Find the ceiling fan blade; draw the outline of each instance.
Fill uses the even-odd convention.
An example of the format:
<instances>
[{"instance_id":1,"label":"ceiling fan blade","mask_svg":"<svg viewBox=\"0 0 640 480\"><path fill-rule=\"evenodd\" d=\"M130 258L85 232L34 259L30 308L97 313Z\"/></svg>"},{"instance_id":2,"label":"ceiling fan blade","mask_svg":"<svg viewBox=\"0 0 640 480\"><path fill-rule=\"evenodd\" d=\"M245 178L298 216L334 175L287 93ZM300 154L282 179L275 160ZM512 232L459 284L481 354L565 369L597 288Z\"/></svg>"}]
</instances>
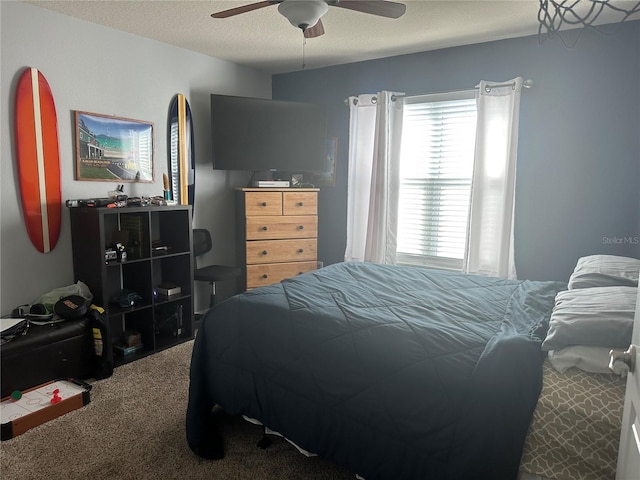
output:
<instances>
[{"instance_id":1,"label":"ceiling fan blade","mask_svg":"<svg viewBox=\"0 0 640 480\"><path fill-rule=\"evenodd\" d=\"M321 20L319 19L317 23L312 27L307 28L304 32L304 37L307 38L313 38L318 37L324 34L325 33L323 25Z\"/></svg>"},{"instance_id":2,"label":"ceiling fan blade","mask_svg":"<svg viewBox=\"0 0 640 480\"><path fill-rule=\"evenodd\" d=\"M211 17L216 18L226 18L240 14L255 10L269 6L274 4L281 3L282 0L268 0L255 3L233 8L211 14Z\"/></svg>"},{"instance_id":3,"label":"ceiling fan blade","mask_svg":"<svg viewBox=\"0 0 640 480\"><path fill-rule=\"evenodd\" d=\"M329 5L380 16L391 18L400 18L406 11L406 5L396 2L381 0L340 0L336 2L328 1Z\"/></svg>"}]
</instances>

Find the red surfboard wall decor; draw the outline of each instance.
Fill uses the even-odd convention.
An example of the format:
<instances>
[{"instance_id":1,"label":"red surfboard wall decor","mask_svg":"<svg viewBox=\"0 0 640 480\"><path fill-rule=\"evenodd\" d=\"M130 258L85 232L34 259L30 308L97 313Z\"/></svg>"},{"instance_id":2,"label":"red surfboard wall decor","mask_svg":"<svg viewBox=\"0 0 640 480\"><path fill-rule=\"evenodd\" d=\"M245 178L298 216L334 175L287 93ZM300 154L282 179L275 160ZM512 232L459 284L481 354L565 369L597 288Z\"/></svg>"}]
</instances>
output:
<instances>
[{"instance_id":1,"label":"red surfboard wall decor","mask_svg":"<svg viewBox=\"0 0 640 480\"><path fill-rule=\"evenodd\" d=\"M61 195L60 166L56 111L53 96L48 83L42 73L35 68L27 68L20 76L16 90L15 121L15 134L18 172L23 213L27 232L35 248L43 253L49 253L56 245L60 234L62 202Z\"/></svg>"}]
</instances>

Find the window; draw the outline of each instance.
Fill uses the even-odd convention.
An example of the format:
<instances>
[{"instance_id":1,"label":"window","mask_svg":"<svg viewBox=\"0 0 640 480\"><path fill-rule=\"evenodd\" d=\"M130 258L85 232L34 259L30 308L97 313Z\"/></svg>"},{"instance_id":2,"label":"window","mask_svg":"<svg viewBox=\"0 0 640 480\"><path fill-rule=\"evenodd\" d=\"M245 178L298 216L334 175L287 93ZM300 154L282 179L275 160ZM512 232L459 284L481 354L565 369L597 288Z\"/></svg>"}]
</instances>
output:
<instances>
[{"instance_id":1,"label":"window","mask_svg":"<svg viewBox=\"0 0 640 480\"><path fill-rule=\"evenodd\" d=\"M476 108L475 91L467 91L405 98L400 163L400 182L397 251L397 263L461 270L467 233L471 184L474 156L476 124Z\"/></svg>"}]
</instances>

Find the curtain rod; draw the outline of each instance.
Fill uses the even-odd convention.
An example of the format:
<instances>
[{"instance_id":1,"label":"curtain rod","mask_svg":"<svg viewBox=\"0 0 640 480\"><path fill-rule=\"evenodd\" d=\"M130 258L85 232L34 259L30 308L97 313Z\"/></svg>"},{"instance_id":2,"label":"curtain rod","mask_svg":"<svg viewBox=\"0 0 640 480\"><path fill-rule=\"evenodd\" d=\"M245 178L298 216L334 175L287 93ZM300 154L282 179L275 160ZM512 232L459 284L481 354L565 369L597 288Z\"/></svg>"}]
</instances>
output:
<instances>
[{"instance_id":1,"label":"curtain rod","mask_svg":"<svg viewBox=\"0 0 640 480\"><path fill-rule=\"evenodd\" d=\"M394 102L399 98L401 98L405 96L405 94L398 94L400 95L393 94L391 97L391 101ZM373 96L372 101L374 105L377 101L377 97ZM349 98L348 98L344 100L345 105L349 105ZM354 105L357 105L358 101L357 97L355 97L354 100Z\"/></svg>"},{"instance_id":2,"label":"curtain rod","mask_svg":"<svg viewBox=\"0 0 640 480\"><path fill-rule=\"evenodd\" d=\"M508 82L510 83L495 84L491 84L486 87L487 88L510 87L515 87L516 83L517 82ZM525 88L531 88L533 85L533 81L530 79L526 79L525 81L524 79L522 86ZM479 86L476 86L475 89L479 89Z\"/></svg>"},{"instance_id":3,"label":"curtain rod","mask_svg":"<svg viewBox=\"0 0 640 480\"><path fill-rule=\"evenodd\" d=\"M514 82L508 82L510 83L495 84L489 85L488 88L496 87L503 87L508 86L515 87L516 83ZM429 93L429 95L436 94L447 93L451 93L467 91L471 89L460 89L458 90L454 90L444 91ZM522 87L526 88L532 88L533 82L530 78L523 81ZM349 98L344 100L345 105L349 105ZM394 101L397 99L396 95L394 95L390 98ZM473 88L475 89L479 89L479 85ZM357 102L357 98L353 101Z\"/></svg>"}]
</instances>

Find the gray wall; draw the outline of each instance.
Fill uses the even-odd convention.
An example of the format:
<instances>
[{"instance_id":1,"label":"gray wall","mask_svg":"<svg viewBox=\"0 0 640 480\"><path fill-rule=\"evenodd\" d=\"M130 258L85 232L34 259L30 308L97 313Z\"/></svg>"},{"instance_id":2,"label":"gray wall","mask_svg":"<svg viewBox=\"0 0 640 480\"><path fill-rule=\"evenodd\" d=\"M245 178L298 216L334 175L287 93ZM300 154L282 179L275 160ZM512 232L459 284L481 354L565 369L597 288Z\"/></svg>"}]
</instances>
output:
<instances>
[{"instance_id":1,"label":"gray wall","mask_svg":"<svg viewBox=\"0 0 640 480\"><path fill-rule=\"evenodd\" d=\"M329 135L339 137L337 186L322 189L320 196L319 257L327 263L341 262L344 254L346 227L346 193L349 111L344 101L348 96L385 90L404 92L410 95L471 88L481 79L501 81L520 76L534 80L534 86L522 94L517 180L516 229L516 261L519 278L567 280L579 256L601 253L640 257L640 21L625 25L617 35L607 37L587 32L574 49L567 49L558 41L546 41L540 46L535 36L467 46L274 76L272 98L316 102L326 105L329 113Z\"/></svg>"},{"instance_id":2,"label":"gray wall","mask_svg":"<svg viewBox=\"0 0 640 480\"><path fill-rule=\"evenodd\" d=\"M216 251L204 260L211 262L233 261L235 254L233 232L233 187L246 185L247 175L214 172L211 166L209 131L209 93L219 93L271 98L271 76L224 61L90 23L21 3L1 1L1 162L0 313L5 314L18 304L31 303L49 290L74 283L68 210L63 208L62 228L58 246L50 253L44 256L31 245L24 226L16 177L13 123L14 84L25 67L35 67L41 70L50 84L56 104L61 158L62 199L104 197L117 184L109 182L74 181L73 111L77 110L149 121L154 123L154 142L155 180L153 184L125 183L125 193L132 195L160 195L162 190L162 174L167 171L166 134L169 103L176 93L183 93L190 104L194 121L195 148L197 157L194 226L212 229ZM196 310L206 307L208 291L205 284L196 290Z\"/></svg>"}]
</instances>

